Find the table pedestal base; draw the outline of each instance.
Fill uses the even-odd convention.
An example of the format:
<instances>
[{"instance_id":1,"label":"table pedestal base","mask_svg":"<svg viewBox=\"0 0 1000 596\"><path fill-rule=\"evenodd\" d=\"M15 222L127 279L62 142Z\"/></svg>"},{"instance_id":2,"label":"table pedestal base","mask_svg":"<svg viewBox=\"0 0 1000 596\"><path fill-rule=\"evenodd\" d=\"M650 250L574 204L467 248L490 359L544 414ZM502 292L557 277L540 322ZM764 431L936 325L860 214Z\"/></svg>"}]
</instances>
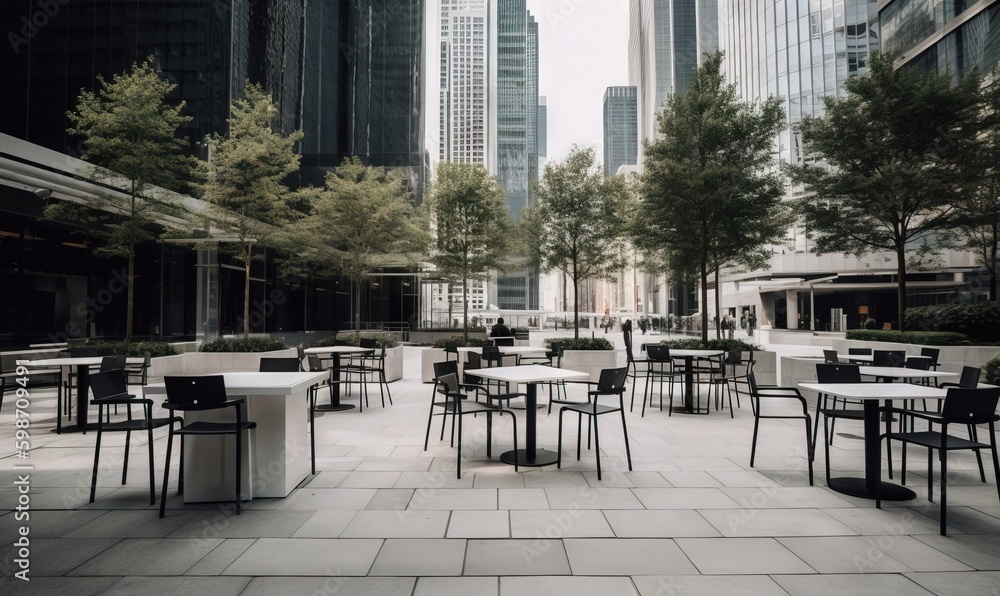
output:
<instances>
[{"instance_id":1,"label":"table pedestal base","mask_svg":"<svg viewBox=\"0 0 1000 596\"><path fill-rule=\"evenodd\" d=\"M868 489L865 478L847 477L839 477L829 479L828 485L832 490L855 497L872 499L876 498L874 489ZM904 501L916 499L916 493L908 488L888 482L881 482L881 499L887 501Z\"/></svg>"},{"instance_id":2,"label":"table pedestal base","mask_svg":"<svg viewBox=\"0 0 1000 596\"><path fill-rule=\"evenodd\" d=\"M518 466L539 467L556 464L558 460L558 453L543 449L536 449L534 460L528 460L527 450L519 448L516 452ZM504 464L515 465L515 451L511 450L501 454L500 459Z\"/></svg>"},{"instance_id":3,"label":"table pedestal base","mask_svg":"<svg viewBox=\"0 0 1000 596\"><path fill-rule=\"evenodd\" d=\"M328 412L343 411L353 409L356 407L354 404L317 404L315 408L316 412Z\"/></svg>"}]
</instances>

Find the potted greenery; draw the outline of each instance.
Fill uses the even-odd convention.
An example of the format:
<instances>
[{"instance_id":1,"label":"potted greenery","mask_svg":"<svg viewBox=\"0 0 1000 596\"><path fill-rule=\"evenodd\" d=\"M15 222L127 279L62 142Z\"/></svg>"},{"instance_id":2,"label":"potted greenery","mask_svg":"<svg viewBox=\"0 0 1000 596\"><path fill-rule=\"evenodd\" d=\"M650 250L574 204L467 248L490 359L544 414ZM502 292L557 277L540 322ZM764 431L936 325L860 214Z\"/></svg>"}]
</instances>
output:
<instances>
[{"instance_id":1,"label":"potted greenery","mask_svg":"<svg viewBox=\"0 0 1000 596\"><path fill-rule=\"evenodd\" d=\"M550 347L553 341L558 342L563 347L563 355L561 361L561 368L589 373L592 381L598 381L601 370L625 365L624 361L619 364L619 355L610 341L605 338L547 338L543 341L546 347Z\"/></svg>"}]
</instances>

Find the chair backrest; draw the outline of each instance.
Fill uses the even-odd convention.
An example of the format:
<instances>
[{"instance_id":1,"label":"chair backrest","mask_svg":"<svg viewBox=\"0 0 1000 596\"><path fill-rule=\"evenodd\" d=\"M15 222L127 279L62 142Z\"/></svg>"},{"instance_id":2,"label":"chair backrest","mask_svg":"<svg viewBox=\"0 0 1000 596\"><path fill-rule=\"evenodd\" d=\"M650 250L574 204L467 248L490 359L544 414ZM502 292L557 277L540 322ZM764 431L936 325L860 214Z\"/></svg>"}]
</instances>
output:
<instances>
[{"instance_id":1,"label":"chair backrest","mask_svg":"<svg viewBox=\"0 0 1000 596\"><path fill-rule=\"evenodd\" d=\"M482 359L486 361L488 366L493 366L494 361L498 366L502 364L501 359L501 354L498 346L484 346L482 349Z\"/></svg>"},{"instance_id":2,"label":"chair backrest","mask_svg":"<svg viewBox=\"0 0 1000 596\"><path fill-rule=\"evenodd\" d=\"M669 351L669 347L657 344L647 344L646 346L648 357L651 360L659 362L665 362L670 360Z\"/></svg>"},{"instance_id":3,"label":"chair backrest","mask_svg":"<svg viewBox=\"0 0 1000 596\"><path fill-rule=\"evenodd\" d=\"M929 371L931 364L931 357L915 356L907 357L905 363L905 368L918 370Z\"/></svg>"},{"instance_id":4,"label":"chair backrest","mask_svg":"<svg viewBox=\"0 0 1000 596\"><path fill-rule=\"evenodd\" d=\"M95 399L104 399L119 396L124 397L127 393L127 388L124 369L114 369L91 374L89 377L90 386Z\"/></svg>"},{"instance_id":5,"label":"chair backrest","mask_svg":"<svg viewBox=\"0 0 1000 596\"><path fill-rule=\"evenodd\" d=\"M940 349L935 348L923 347L919 355L929 357L931 358L931 365L932 367L940 365L938 359L940 355Z\"/></svg>"},{"instance_id":6,"label":"chair backrest","mask_svg":"<svg viewBox=\"0 0 1000 596\"><path fill-rule=\"evenodd\" d=\"M223 375L213 375L211 376L170 376L164 377L164 381L167 395L167 402L175 406L209 406L209 409L214 404L220 404L228 400Z\"/></svg>"},{"instance_id":7,"label":"chair backrest","mask_svg":"<svg viewBox=\"0 0 1000 596\"><path fill-rule=\"evenodd\" d=\"M823 350L824 362L828 364L835 364L839 363L839 358L837 350Z\"/></svg>"},{"instance_id":8,"label":"chair backrest","mask_svg":"<svg viewBox=\"0 0 1000 596\"><path fill-rule=\"evenodd\" d=\"M629 341L627 344L626 342L626 350L627 362L629 363L633 363L634 361L634 357L632 349L632 345Z\"/></svg>"},{"instance_id":9,"label":"chair backrest","mask_svg":"<svg viewBox=\"0 0 1000 596\"><path fill-rule=\"evenodd\" d=\"M300 344L296 346L297 356L300 361L305 359L306 354L305 356L304 348L302 344Z\"/></svg>"},{"instance_id":10,"label":"chair backrest","mask_svg":"<svg viewBox=\"0 0 1000 596\"><path fill-rule=\"evenodd\" d=\"M495 337L494 340L494 346L514 346L515 337Z\"/></svg>"},{"instance_id":11,"label":"chair backrest","mask_svg":"<svg viewBox=\"0 0 1000 596\"><path fill-rule=\"evenodd\" d=\"M627 376L627 367L620 367L622 368L602 369L598 382L597 391L604 393L621 393L624 389L625 383Z\"/></svg>"},{"instance_id":12,"label":"chair backrest","mask_svg":"<svg viewBox=\"0 0 1000 596\"><path fill-rule=\"evenodd\" d=\"M941 416L950 422L964 424L980 424L1000 420L995 411L1000 400L1000 387L980 389L960 388L949 388L942 409Z\"/></svg>"},{"instance_id":13,"label":"chair backrest","mask_svg":"<svg viewBox=\"0 0 1000 596\"><path fill-rule=\"evenodd\" d=\"M322 364L322 362L318 355L314 354L308 354L307 357L307 361L308 367L311 372L324 371L325 369Z\"/></svg>"},{"instance_id":14,"label":"chair backrest","mask_svg":"<svg viewBox=\"0 0 1000 596\"><path fill-rule=\"evenodd\" d=\"M459 387L458 378L456 373L450 373L437 378L437 382L443 387L443 391L447 394L447 400L454 401L457 412L461 411L461 400L458 396L459 392Z\"/></svg>"},{"instance_id":15,"label":"chair backrest","mask_svg":"<svg viewBox=\"0 0 1000 596\"><path fill-rule=\"evenodd\" d=\"M458 351L459 342L455 341L446 341L445 344L445 349L444 347L446 353L457 353Z\"/></svg>"},{"instance_id":16,"label":"chair backrest","mask_svg":"<svg viewBox=\"0 0 1000 596\"><path fill-rule=\"evenodd\" d=\"M374 338L359 338L359 347L369 349L374 349L378 347L378 341Z\"/></svg>"},{"instance_id":17,"label":"chair backrest","mask_svg":"<svg viewBox=\"0 0 1000 596\"><path fill-rule=\"evenodd\" d=\"M859 365L846 364L838 364L816 363L817 383L862 383Z\"/></svg>"},{"instance_id":18,"label":"chair backrest","mask_svg":"<svg viewBox=\"0 0 1000 596\"><path fill-rule=\"evenodd\" d=\"M964 366L960 377L959 384L961 388L976 388L978 385L981 373L981 369L977 367Z\"/></svg>"},{"instance_id":19,"label":"chair backrest","mask_svg":"<svg viewBox=\"0 0 1000 596\"><path fill-rule=\"evenodd\" d=\"M873 351L871 348L848 348L848 355L872 355Z\"/></svg>"},{"instance_id":20,"label":"chair backrest","mask_svg":"<svg viewBox=\"0 0 1000 596\"><path fill-rule=\"evenodd\" d=\"M74 357L92 357L101 355L99 349L94 347L85 347L82 346L78 347L71 347L69 350L73 358Z\"/></svg>"},{"instance_id":21,"label":"chair backrest","mask_svg":"<svg viewBox=\"0 0 1000 596\"><path fill-rule=\"evenodd\" d=\"M435 382L439 382L439 379L444 376L450 374L455 374L457 379L458 367L458 362L454 360L450 360L446 361L441 361L433 363L434 377Z\"/></svg>"},{"instance_id":22,"label":"chair backrest","mask_svg":"<svg viewBox=\"0 0 1000 596\"><path fill-rule=\"evenodd\" d=\"M464 368L467 370L471 370L478 369L482 368L482 357L479 353L472 351L467 353L468 360Z\"/></svg>"},{"instance_id":23,"label":"chair backrest","mask_svg":"<svg viewBox=\"0 0 1000 596\"><path fill-rule=\"evenodd\" d=\"M108 356L103 356L99 371L104 372L114 370L124 370L126 363L126 356L122 355L112 355Z\"/></svg>"},{"instance_id":24,"label":"chair backrest","mask_svg":"<svg viewBox=\"0 0 1000 596\"><path fill-rule=\"evenodd\" d=\"M5 373L12 373L16 371L18 355L14 354L0 354L0 372Z\"/></svg>"},{"instance_id":25,"label":"chair backrest","mask_svg":"<svg viewBox=\"0 0 1000 596\"><path fill-rule=\"evenodd\" d=\"M285 358L261 358L259 368L259 372L300 372L300 361L294 357L287 357Z\"/></svg>"},{"instance_id":26,"label":"chair backrest","mask_svg":"<svg viewBox=\"0 0 1000 596\"><path fill-rule=\"evenodd\" d=\"M875 366L892 367L900 367L904 366L906 358L905 351L899 350L873 350L873 363Z\"/></svg>"}]
</instances>

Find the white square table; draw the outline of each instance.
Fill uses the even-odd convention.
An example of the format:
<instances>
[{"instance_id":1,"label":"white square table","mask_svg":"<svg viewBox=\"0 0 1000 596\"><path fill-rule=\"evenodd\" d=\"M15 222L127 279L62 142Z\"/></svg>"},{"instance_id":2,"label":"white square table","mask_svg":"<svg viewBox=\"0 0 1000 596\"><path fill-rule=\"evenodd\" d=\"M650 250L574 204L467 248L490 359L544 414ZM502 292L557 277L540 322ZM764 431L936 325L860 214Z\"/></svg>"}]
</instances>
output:
<instances>
[{"instance_id":1,"label":"white square table","mask_svg":"<svg viewBox=\"0 0 1000 596\"><path fill-rule=\"evenodd\" d=\"M883 500L902 501L916 498L916 494L908 488L888 482L879 482L881 465L879 400L884 400L888 406L892 400L927 399L944 399L948 390L907 383L798 383L800 388L811 391L844 398L863 401L864 413L864 430L865 478L845 477L831 478L827 484L832 490L857 497L875 499L877 485Z\"/></svg>"},{"instance_id":2,"label":"white square table","mask_svg":"<svg viewBox=\"0 0 1000 596\"><path fill-rule=\"evenodd\" d=\"M87 430L96 430L96 424L88 424L89 378L90 367L102 365L103 356L88 356L84 357L53 358L23 361L18 361L19 364L24 364L29 367L64 367L75 366L77 377L77 424L63 429L61 425L61 417L60 408L57 406L57 433L66 432L81 432L85 434ZM144 358L138 357L126 358L126 364L133 365L145 363Z\"/></svg>"},{"instance_id":3,"label":"white square table","mask_svg":"<svg viewBox=\"0 0 1000 596\"><path fill-rule=\"evenodd\" d=\"M329 346L304 349L305 354L310 355L331 356L330 383L330 404L316 404L316 410L321 412L349 410L354 408L355 404L344 404L340 402L340 357L344 354L361 354L372 353L374 349L352 346Z\"/></svg>"},{"instance_id":4,"label":"white square table","mask_svg":"<svg viewBox=\"0 0 1000 596\"><path fill-rule=\"evenodd\" d=\"M859 369L860 375L873 376L886 380L887 383L893 379L941 378L958 376L957 373L940 371L924 370L901 367L869 366L860 365Z\"/></svg>"},{"instance_id":5,"label":"white square table","mask_svg":"<svg viewBox=\"0 0 1000 596\"><path fill-rule=\"evenodd\" d=\"M537 400L537 384L561 380L569 380L574 381L589 380L589 373L538 365L523 365L518 366L477 369L475 375L484 378L518 384L525 384L527 388L526 394L525 449L517 450L516 455L518 465L536 467L554 464L558 461L558 453L536 447ZM511 450L502 454L500 460L512 466L515 462L515 451Z\"/></svg>"},{"instance_id":6,"label":"white square table","mask_svg":"<svg viewBox=\"0 0 1000 596\"><path fill-rule=\"evenodd\" d=\"M249 449L243 448L243 486L240 491L248 497L285 497L305 479L310 471L308 433L308 392L310 387L322 382L328 372L221 372L224 378L227 397L246 397L246 420L257 422L257 428L250 431ZM186 503L224 501L231 500L234 493L235 435L217 435L213 436L188 436L184 438L184 499ZM232 411L228 409L184 412L185 423L198 420L232 421ZM165 384L149 384L145 389L146 395L166 395Z\"/></svg>"}]
</instances>

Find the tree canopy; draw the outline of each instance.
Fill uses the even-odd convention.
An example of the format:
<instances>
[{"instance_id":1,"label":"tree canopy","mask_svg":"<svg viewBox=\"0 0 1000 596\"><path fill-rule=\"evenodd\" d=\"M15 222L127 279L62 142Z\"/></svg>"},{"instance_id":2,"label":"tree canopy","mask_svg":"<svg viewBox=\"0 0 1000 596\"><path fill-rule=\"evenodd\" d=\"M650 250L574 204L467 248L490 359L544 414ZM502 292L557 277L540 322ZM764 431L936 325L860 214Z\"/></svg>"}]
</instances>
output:
<instances>
[{"instance_id":1,"label":"tree canopy","mask_svg":"<svg viewBox=\"0 0 1000 596\"><path fill-rule=\"evenodd\" d=\"M740 101L734 86L727 83L721 70L722 52L707 55L688 92L670 96L658 118L659 139L647 145L641 204L635 232L635 243L647 253L660 253L674 275L682 280L696 275L701 285L702 338L707 340L708 324L707 290L709 274L728 266L758 267L766 263L768 246L784 237L789 221L786 208L781 203L785 181L771 160L776 135L784 128L784 115L780 100L772 97L762 103Z\"/></svg>"},{"instance_id":2,"label":"tree canopy","mask_svg":"<svg viewBox=\"0 0 1000 596\"><path fill-rule=\"evenodd\" d=\"M502 265L511 237L511 224L503 190L496 178L490 175L482 164L441 162L438 166L436 179L433 185L431 196L432 225L435 229L435 251L430 258L443 277L461 283L463 288L463 320L468 322L468 285L470 281L484 279L488 271ZM468 327L466 322L463 336L467 339Z\"/></svg>"},{"instance_id":3,"label":"tree canopy","mask_svg":"<svg viewBox=\"0 0 1000 596\"><path fill-rule=\"evenodd\" d=\"M980 104L980 77L973 71L954 86L950 76L927 73L915 67L894 68L895 53L876 53L871 56L869 72L845 81L846 97L824 96L825 114L822 118L806 118L800 127L807 158L806 163L789 169L794 180L804 185L809 195L798 203L818 252L841 252L860 255L873 251L889 251L896 259L898 328L905 331L907 252L940 245L940 236L952 228L974 180Z\"/></svg>"},{"instance_id":4,"label":"tree canopy","mask_svg":"<svg viewBox=\"0 0 1000 596\"><path fill-rule=\"evenodd\" d=\"M627 230L632 218L633 196L625 179L620 176L605 177L592 148L575 147L563 162L547 164L537 187L535 202L525 209L523 216L535 259L545 271L557 269L565 273L573 284L574 322L579 318L579 283L586 279L608 276L624 267L628 240ZM578 325L574 325L577 338L579 334Z\"/></svg>"}]
</instances>

